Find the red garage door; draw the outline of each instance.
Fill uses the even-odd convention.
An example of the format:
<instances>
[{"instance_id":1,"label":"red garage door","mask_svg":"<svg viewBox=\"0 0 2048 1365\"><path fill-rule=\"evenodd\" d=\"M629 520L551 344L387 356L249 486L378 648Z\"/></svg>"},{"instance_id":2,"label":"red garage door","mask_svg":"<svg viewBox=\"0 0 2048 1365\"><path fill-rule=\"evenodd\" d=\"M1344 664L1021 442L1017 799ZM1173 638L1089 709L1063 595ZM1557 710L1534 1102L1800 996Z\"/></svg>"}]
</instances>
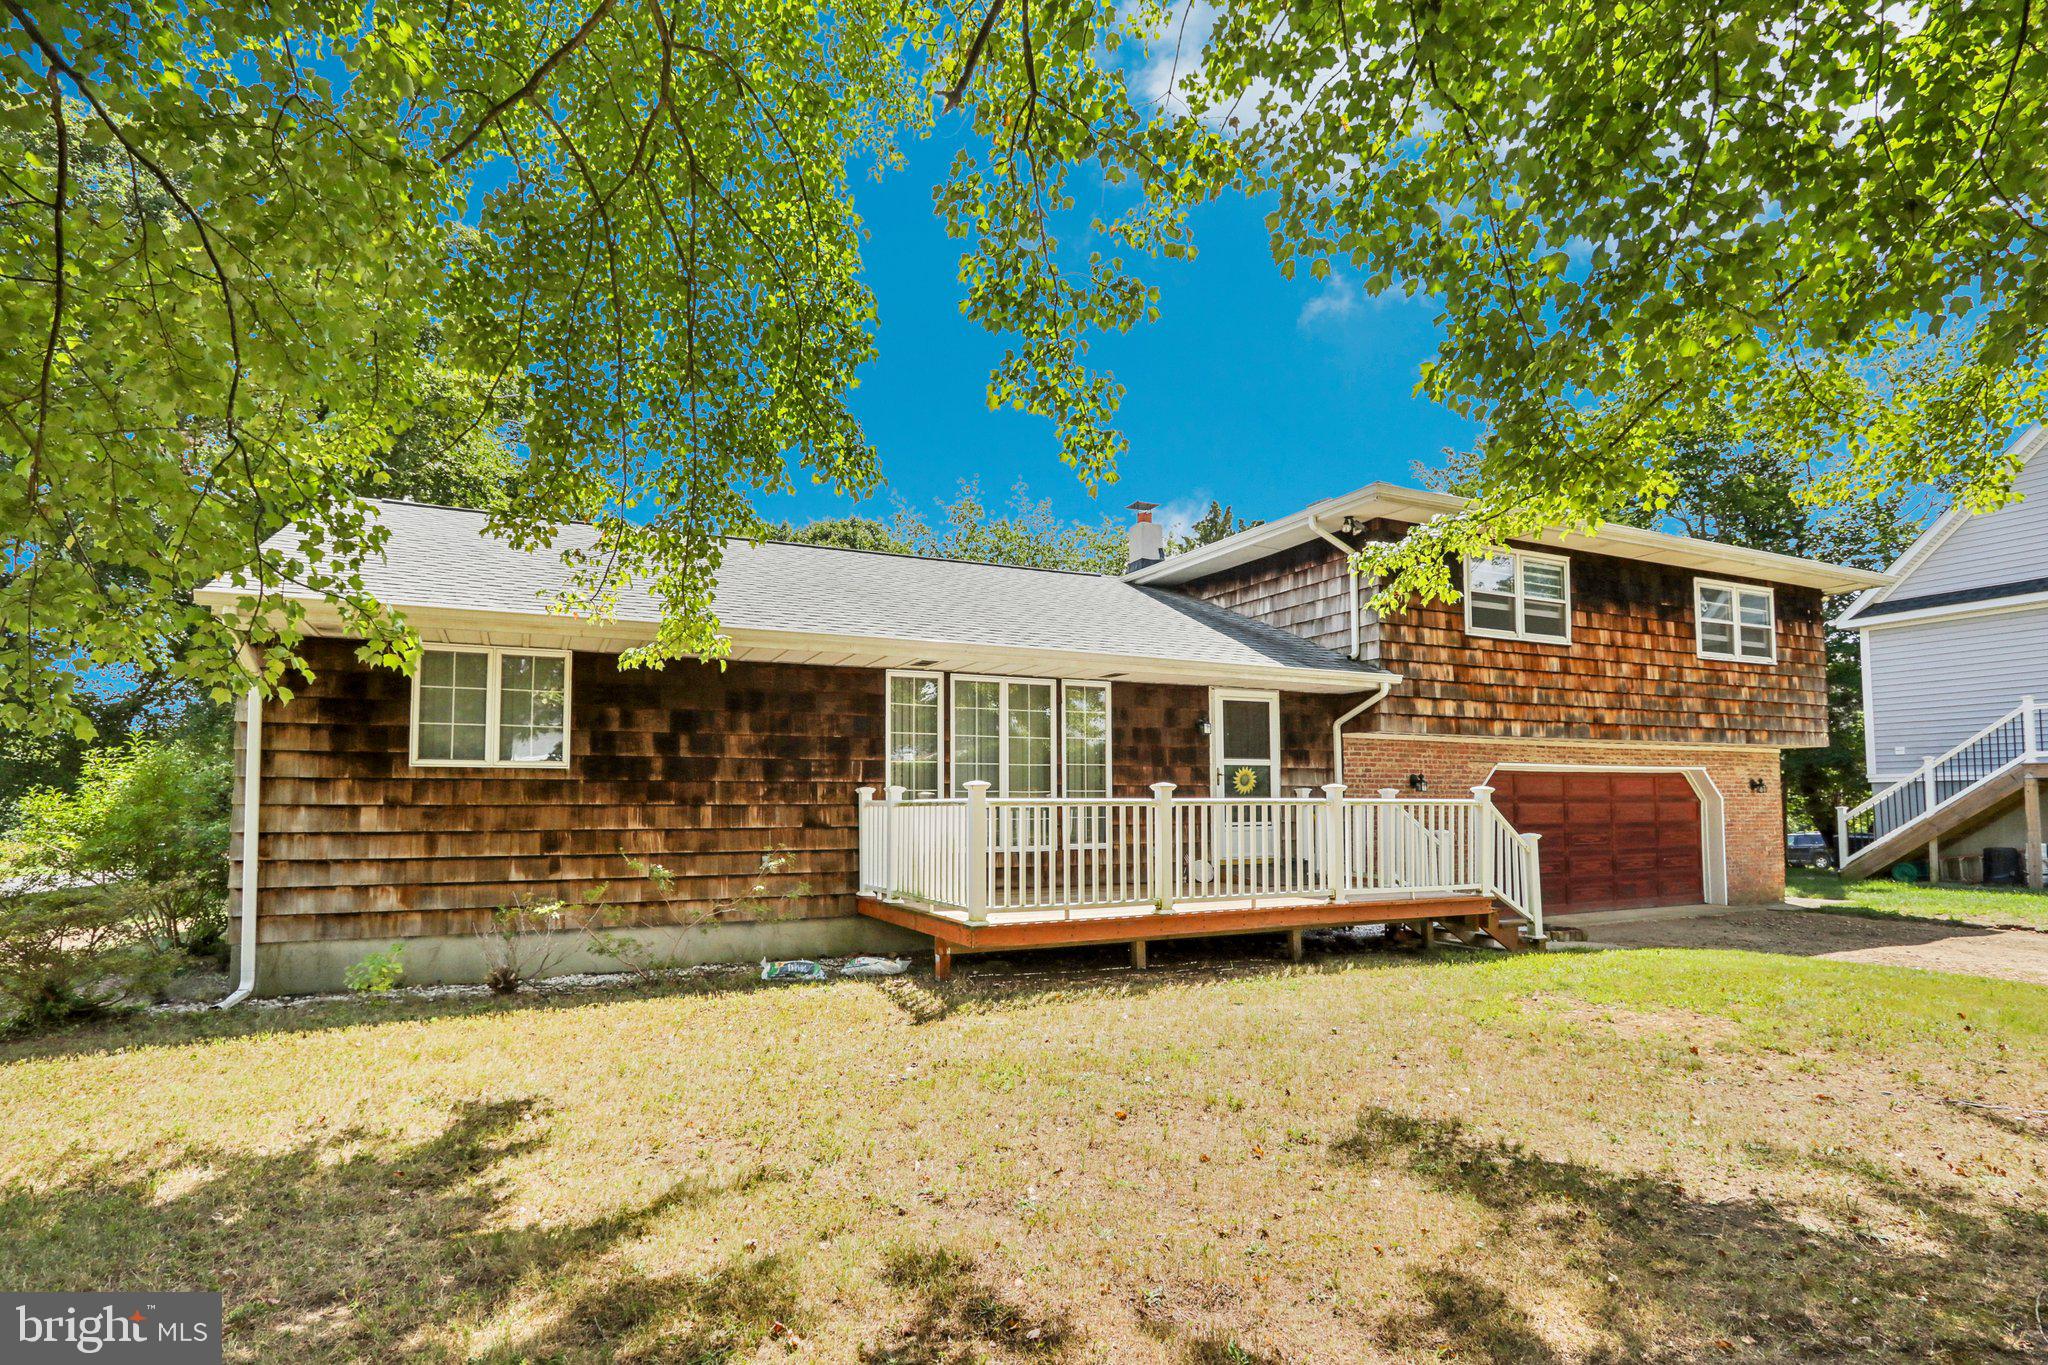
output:
<instances>
[{"instance_id":1,"label":"red garage door","mask_svg":"<svg viewBox=\"0 0 2048 1365\"><path fill-rule=\"evenodd\" d=\"M1504 816L1520 831L1541 834L1540 857L1545 905L1547 910L1583 910L1693 903L1704 900L1700 803L1683 774L1586 771L1559 772L1508 771L1495 774L1496 800Z\"/></svg>"}]
</instances>

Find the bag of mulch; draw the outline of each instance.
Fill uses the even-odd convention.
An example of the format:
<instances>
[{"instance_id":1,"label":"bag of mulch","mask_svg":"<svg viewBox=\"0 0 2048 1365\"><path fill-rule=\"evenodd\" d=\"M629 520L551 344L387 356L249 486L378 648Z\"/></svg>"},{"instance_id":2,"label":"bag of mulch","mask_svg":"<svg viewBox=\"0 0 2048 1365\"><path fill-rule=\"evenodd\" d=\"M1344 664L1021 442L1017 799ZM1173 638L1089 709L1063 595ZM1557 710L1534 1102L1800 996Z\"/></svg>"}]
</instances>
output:
<instances>
[{"instance_id":1,"label":"bag of mulch","mask_svg":"<svg viewBox=\"0 0 2048 1365\"><path fill-rule=\"evenodd\" d=\"M761 980L776 982L821 982L828 979L828 973L820 963L810 960L793 960L774 962L763 960Z\"/></svg>"},{"instance_id":2,"label":"bag of mulch","mask_svg":"<svg viewBox=\"0 0 2048 1365\"><path fill-rule=\"evenodd\" d=\"M909 969L909 960L874 956L861 956L851 959L840 967L840 974L846 977L879 977L903 974Z\"/></svg>"}]
</instances>

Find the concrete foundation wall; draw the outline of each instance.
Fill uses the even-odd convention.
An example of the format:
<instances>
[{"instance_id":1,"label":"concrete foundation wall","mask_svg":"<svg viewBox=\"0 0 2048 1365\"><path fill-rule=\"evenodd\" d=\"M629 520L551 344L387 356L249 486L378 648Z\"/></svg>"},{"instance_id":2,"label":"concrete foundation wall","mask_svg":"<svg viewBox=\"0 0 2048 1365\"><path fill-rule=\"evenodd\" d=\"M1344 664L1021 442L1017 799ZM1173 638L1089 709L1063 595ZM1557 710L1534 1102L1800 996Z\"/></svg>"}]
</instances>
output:
<instances>
[{"instance_id":1,"label":"concrete foundation wall","mask_svg":"<svg viewBox=\"0 0 2048 1365\"><path fill-rule=\"evenodd\" d=\"M608 935L646 945L649 963L677 966L870 953L899 955L931 948L929 939L865 917L847 916L833 918L610 930ZM489 969L485 940L475 936L432 936L392 940L371 939L267 943L258 947L257 994L268 996L329 992L344 989L346 969L373 953L403 942L404 985L479 983ZM548 959L547 974L618 971L620 963L591 951L586 934L548 935L559 943L550 949L531 947L527 960Z\"/></svg>"}]
</instances>

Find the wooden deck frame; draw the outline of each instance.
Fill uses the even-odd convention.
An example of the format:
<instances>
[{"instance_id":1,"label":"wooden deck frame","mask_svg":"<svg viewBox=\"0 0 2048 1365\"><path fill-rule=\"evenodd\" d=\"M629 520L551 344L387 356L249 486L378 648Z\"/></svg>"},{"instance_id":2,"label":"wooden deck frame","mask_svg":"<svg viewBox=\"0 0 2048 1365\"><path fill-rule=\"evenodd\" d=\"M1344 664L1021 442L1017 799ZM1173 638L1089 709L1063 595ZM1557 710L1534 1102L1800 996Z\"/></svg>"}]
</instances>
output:
<instances>
[{"instance_id":1,"label":"wooden deck frame","mask_svg":"<svg viewBox=\"0 0 2048 1365\"><path fill-rule=\"evenodd\" d=\"M859 913L933 938L935 975L949 980L955 955L1087 945L1130 943L1134 967L1146 966L1146 943L1155 940L1286 932L1292 960L1302 960L1302 930L1372 923L1455 924L1468 933L1482 930L1512 952L1532 946L1491 898L1474 894L1291 903L1263 906L1234 904L1160 912L1149 910L968 925L962 918L865 895L856 898Z\"/></svg>"}]
</instances>

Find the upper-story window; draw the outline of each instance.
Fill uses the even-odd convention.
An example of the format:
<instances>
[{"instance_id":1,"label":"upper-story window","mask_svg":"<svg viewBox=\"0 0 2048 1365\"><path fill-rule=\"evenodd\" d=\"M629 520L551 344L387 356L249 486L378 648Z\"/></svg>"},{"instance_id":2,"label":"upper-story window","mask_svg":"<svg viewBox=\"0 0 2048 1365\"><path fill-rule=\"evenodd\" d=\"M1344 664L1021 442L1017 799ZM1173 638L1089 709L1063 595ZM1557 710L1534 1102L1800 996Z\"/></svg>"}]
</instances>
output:
<instances>
[{"instance_id":1,"label":"upper-story window","mask_svg":"<svg viewBox=\"0 0 2048 1365\"><path fill-rule=\"evenodd\" d=\"M1466 624L1468 633L1487 637L1570 643L1570 562L1562 557L1517 550L1488 560L1467 560L1465 578Z\"/></svg>"},{"instance_id":2,"label":"upper-story window","mask_svg":"<svg viewBox=\"0 0 2048 1365\"><path fill-rule=\"evenodd\" d=\"M567 652L436 646L424 649L412 686L411 763L428 766L568 767L568 723L570 692L570 657Z\"/></svg>"},{"instance_id":3,"label":"upper-story window","mask_svg":"<svg viewBox=\"0 0 2048 1365\"><path fill-rule=\"evenodd\" d=\"M1776 663L1776 640L1774 594L1771 588L1695 579L1695 611L1697 650L1701 658L1770 664Z\"/></svg>"}]
</instances>

